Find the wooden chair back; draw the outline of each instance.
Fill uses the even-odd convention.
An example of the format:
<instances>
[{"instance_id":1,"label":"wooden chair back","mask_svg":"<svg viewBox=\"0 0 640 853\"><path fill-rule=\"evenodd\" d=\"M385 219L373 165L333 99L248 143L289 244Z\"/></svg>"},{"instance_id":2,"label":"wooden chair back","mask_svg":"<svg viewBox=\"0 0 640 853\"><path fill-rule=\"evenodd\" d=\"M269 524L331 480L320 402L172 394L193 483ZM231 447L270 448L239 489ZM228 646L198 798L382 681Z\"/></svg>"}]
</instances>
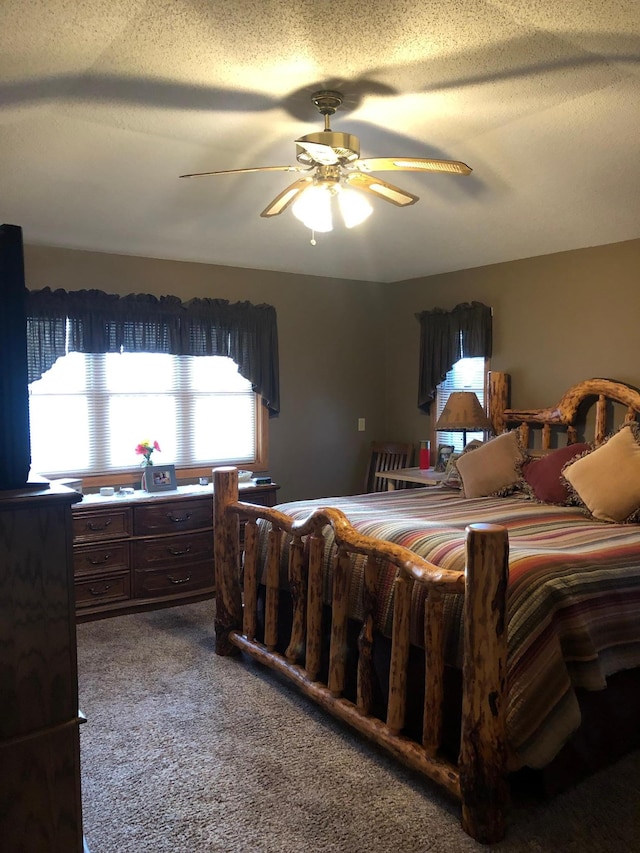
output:
<instances>
[{"instance_id":1,"label":"wooden chair back","mask_svg":"<svg viewBox=\"0 0 640 853\"><path fill-rule=\"evenodd\" d=\"M380 441L373 441L371 445L364 486L364 493L386 491L387 485L385 480L376 476L376 472L394 470L411 466L414 448L413 443Z\"/></svg>"}]
</instances>

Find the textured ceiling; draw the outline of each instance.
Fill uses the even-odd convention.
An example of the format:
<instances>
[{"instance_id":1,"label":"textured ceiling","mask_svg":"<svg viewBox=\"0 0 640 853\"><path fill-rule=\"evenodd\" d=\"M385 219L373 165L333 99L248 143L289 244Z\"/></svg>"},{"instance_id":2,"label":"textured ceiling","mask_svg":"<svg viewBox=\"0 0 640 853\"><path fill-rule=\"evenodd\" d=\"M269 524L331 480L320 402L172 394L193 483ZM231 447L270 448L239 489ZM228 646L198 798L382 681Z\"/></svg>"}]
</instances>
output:
<instances>
[{"instance_id":1,"label":"textured ceiling","mask_svg":"<svg viewBox=\"0 0 640 853\"><path fill-rule=\"evenodd\" d=\"M2 0L0 7L0 221L21 225L28 243L385 282L640 237L640 6L637 0L467 0L432 2L329 0L153 0ZM332 118L332 129L359 135L362 156L434 157L463 160L475 170L469 177L411 172L380 175L421 198L405 210L376 199L373 217L352 232L340 226L310 246L310 232L288 211L268 221L258 214L294 178L278 171L179 181L180 173L295 163L295 137L323 128L309 95L319 88L338 88L345 94L345 106Z\"/></svg>"}]
</instances>

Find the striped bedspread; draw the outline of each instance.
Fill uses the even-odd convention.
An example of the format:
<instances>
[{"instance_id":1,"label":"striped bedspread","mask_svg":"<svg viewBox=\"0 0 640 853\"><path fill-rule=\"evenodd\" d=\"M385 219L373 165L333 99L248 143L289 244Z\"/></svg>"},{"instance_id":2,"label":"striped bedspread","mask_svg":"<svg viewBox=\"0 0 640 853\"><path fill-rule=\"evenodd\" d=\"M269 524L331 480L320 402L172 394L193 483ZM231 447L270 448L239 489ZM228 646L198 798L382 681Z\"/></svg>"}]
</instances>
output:
<instances>
[{"instance_id":1,"label":"striped bedspread","mask_svg":"<svg viewBox=\"0 0 640 853\"><path fill-rule=\"evenodd\" d=\"M640 526L592 522L576 508L541 505L524 497L464 499L455 491L429 488L280 504L278 509L300 519L319 506L339 507L360 533L402 544L438 566L463 571L465 563L464 527L472 522L490 522L506 526L509 532L510 572L508 591L508 686L507 725L512 768L522 765L541 767L549 762L581 721L574 687L603 690L608 676L618 671L640 666ZM448 595L445 608L448 659L451 664L461 665L462 596ZM394 568L388 565L381 567L377 627L389 637L392 625ZM361 617L364 559L354 558L350 587L350 615ZM415 584L412 602L412 642L422 645L424 589ZM325 601L330 601L332 556L334 551L329 530L325 559Z\"/></svg>"}]
</instances>

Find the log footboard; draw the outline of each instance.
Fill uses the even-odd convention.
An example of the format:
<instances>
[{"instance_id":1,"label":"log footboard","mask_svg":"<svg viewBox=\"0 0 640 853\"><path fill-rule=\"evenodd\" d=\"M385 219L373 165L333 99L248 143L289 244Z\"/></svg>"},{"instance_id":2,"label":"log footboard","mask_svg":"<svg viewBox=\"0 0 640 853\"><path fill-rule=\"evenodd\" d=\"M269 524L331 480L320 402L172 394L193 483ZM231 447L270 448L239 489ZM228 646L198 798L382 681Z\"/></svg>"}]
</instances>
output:
<instances>
[{"instance_id":1,"label":"log footboard","mask_svg":"<svg viewBox=\"0 0 640 853\"><path fill-rule=\"evenodd\" d=\"M216 652L225 655L242 651L291 680L305 695L415 770L436 782L462 803L462 826L471 837L485 844L500 841L505 831L507 805L505 710L506 688L506 591L508 571L508 543L506 529L493 525L470 525L466 532L466 572L452 572L427 562L404 547L358 534L341 511L329 507L317 509L302 521L295 521L278 510L239 502L236 468L214 469L216 632ZM465 595L461 746L457 763L441 755L445 635L442 617L442 594L455 592ZM371 714L373 683L372 649L379 561L391 562L397 569L387 709L384 722ZM409 647L411 590L416 582L428 587L425 608L425 688L423 734L421 744L404 735ZM364 615L358 641L357 686L355 703L344 697L347 650L348 593L351 555L363 555L366 559L364 579ZM338 551L334 562L327 684L318 680L322 650L322 570L324 543L322 529L332 526ZM283 533L291 539L288 568L293 608L292 626L284 654L278 653L279 567ZM262 517L270 522L266 578L264 642L256 640L258 583L257 520ZM246 517L242 589L240 578L239 516Z\"/></svg>"}]
</instances>

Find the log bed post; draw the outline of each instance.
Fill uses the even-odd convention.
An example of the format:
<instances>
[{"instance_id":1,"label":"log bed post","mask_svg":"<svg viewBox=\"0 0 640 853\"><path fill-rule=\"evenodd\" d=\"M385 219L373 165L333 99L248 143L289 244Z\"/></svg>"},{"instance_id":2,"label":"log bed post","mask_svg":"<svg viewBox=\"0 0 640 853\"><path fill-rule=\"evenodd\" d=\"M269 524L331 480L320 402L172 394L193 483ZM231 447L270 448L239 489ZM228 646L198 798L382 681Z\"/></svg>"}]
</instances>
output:
<instances>
[{"instance_id":1,"label":"log bed post","mask_svg":"<svg viewBox=\"0 0 640 853\"><path fill-rule=\"evenodd\" d=\"M462 803L462 824L466 832L482 843L498 842L505 834L508 791L506 776L506 662L507 648L506 595L508 576L508 536L505 528L489 524L472 524L467 527L467 567L464 621L464 652L461 743L459 762Z\"/></svg>"},{"instance_id":2,"label":"log bed post","mask_svg":"<svg viewBox=\"0 0 640 853\"><path fill-rule=\"evenodd\" d=\"M504 372L494 371L490 371L488 375L488 416L491 422L494 435L498 435L505 431L506 425L503 412L509 407L510 387L510 375Z\"/></svg>"},{"instance_id":3,"label":"log bed post","mask_svg":"<svg viewBox=\"0 0 640 853\"><path fill-rule=\"evenodd\" d=\"M226 507L238 501L238 469L229 467L213 469L214 533L214 566L216 611L215 616L216 653L220 655L238 654L238 649L229 642L229 631L242 629L242 604L239 573L239 519L237 514L226 512Z\"/></svg>"},{"instance_id":4,"label":"log bed post","mask_svg":"<svg viewBox=\"0 0 640 853\"><path fill-rule=\"evenodd\" d=\"M321 667L322 653L322 609L323 605L322 592L322 565L324 550L324 542L321 529L317 526L309 540L309 557L307 603L307 630L306 653L306 667L309 677L312 682L316 680Z\"/></svg>"}]
</instances>

